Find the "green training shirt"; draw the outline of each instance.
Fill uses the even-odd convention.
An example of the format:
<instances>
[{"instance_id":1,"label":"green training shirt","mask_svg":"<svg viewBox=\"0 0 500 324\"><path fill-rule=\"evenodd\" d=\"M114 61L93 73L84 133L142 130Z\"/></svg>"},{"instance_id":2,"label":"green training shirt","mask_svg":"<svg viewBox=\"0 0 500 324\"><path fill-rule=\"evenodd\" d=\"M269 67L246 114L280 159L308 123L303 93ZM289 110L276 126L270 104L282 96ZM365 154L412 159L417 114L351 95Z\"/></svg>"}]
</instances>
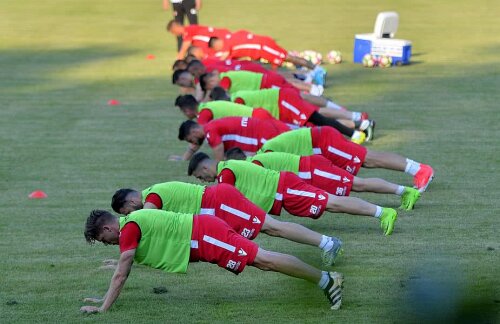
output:
<instances>
[{"instance_id":1,"label":"green training shirt","mask_svg":"<svg viewBox=\"0 0 500 324\"><path fill-rule=\"evenodd\" d=\"M231 80L231 84L228 90L229 93L236 92L242 90L259 90L261 86L263 75L262 73L258 73L247 71L227 71L229 72L220 73L220 79L227 77Z\"/></svg>"},{"instance_id":2,"label":"green training shirt","mask_svg":"<svg viewBox=\"0 0 500 324\"><path fill-rule=\"evenodd\" d=\"M135 222L139 227L141 231L141 238L135 252L134 261L140 264L148 266L168 272L179 273L186 273L189 261L193 221L193 214L184 214L152 209L142 209L131 213L126 217L120 217L120 231L128 222Z\"/></svg>"},{"instance_id":3,"label":"green training shirt","mask_svg":"<svg viewBox=\"0 0 500 324\"><path fill-rule=\"evenodd\" d=\"M208 110L212 112L213 119L218 119L226 117L251 117L254 109L246 105L239 104L227 101L220 100L216 101L211 101L200 103L198 109L198 114L203 110Z\"/></svg>"},{"instance_id":4,"label":"green training shirt","mask_svg":"<svg viewBox=\"0 0 500 324\"><path fill-rule=\"evenodd\" d=\"M168 182L156 184L142 191L142 202L144 203L148 194L153 193L158 195L162 201L162 209L168 211L184 213L200 214L202 197L206 187L201 185L172 181L174 182Z\"/></svg>"},{"instance_id":5,"label":"green training shirt","mask_svg":"<svg viewBox=\"0 0 500 324\"><path fill-rule=\"evenodd\" d=\"M266 153L262 153L248 158L246 159L250 162L257 161L265 168L277 171L287 171L292 172L298 174L299 172L300 156L293 154L281 152L270 152Z\"/></svg>"},{"instance_id":6,"label":"green training shirt","mask_svg":"<svg viewBox=\"0 0 500 324\"><path fill-rule=\"evenodd\" d=\"M230 161L219 162L217 166L217 171L219 175L224 169L228 169L232 171L236 179L234 186L252 202L267 212L269 212L273 206L278 187L279 180L280 176L279 172L263 168L247 161L229 160Z\"/></svg>"},{"instance_id":7,"label":"green training shirt","mask_svg":"<svg viewBox=\"0 0 500 324\"><path fill-rule=\"evenodd\" d=\"M265 142L264 144L258 152L262 153L268 151L278 152L282 152L294 154L301 156L306 156L314 154L312 142L311 128L302 128L290 131L281 134Z\"/></svg>"},{"instance_id":8,"label":"green training shirt","mask_svg":"<svg viewBox=\"0 0 500 324\"><path fill-rule=\"evenodd\" d=\"M240 98L244 100L245 105L255 108L262 108L270 112L273 117L279 120L280 119L279 106L279 97L280 89L264 89L260 90L251 90L253 91L245 90L236 92L232 94L231 99L232 101L236 101L236 98Z\"/></svg>"}]
</instances>

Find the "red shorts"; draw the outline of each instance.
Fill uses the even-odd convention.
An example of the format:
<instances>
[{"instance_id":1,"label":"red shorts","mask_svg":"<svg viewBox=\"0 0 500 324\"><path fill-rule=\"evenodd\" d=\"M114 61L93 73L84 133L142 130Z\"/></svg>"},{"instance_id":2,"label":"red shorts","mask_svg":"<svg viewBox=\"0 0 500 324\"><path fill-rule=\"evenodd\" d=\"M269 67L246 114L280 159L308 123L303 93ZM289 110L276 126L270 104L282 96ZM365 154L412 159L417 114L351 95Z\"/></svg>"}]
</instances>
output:
<instances>
[{"instance_id":1,"label":"red shorts","mask_svg":"<svg viewBox=\"0 0 500 324\"><path fill-rule=\"evenodd\" d=\"M300 90L287 81L283 76L278 73L272 71L268 71L265 73L263 73L263 77L261 83L261 89L273 89L271 88L287 89L296 93L296 95L300 97Z\"/></svg>"},{"instance_id":2,"label":"red shorts","mask_svg":"<svg viewBox=\"0 0 500 324\"><path fill-rule=\"evenodd\" d=\"M313 150L315 154L320 154L327 158L335 165L354 175L356 175L363 164L366 156L367 150L366 148L358 144L349 141L344 138L342 134L332 127L324 126L322 127L315 127L311 129Z\"/></svg>"},{"instance_id":3,"label":"red shorts","mask_svg":"<svg viewBox=\"0 0 500 324\"><path fill-rule=\"evenodd\" d=\"M209 215L195 215L193 219L193 228L191 241L190 262L197 262L199 261L213 263L234 273L238 274L243 271L246 265L253 263L258 251L258 245L236 233L229 225L220 219Z\"/></svg>"},{"instance_id":4,"label":"red shorts","mask_svg":"<svg viewBox=\"0 0 500 324\"><path fill-rule=\"evenodd\" d=\"M328 193L305 182L292 172L281 172L281 174L277 192L274 204L269 214L280 215L281 209L283 208L288 212L293 215L301 217L308 217L316 219L320 217L326 209L328 198Z\"/></svg>"},{"instance_id":5,"label":"red shorts","mask_svg":"<svg viewBox=\"0 0 500 324\"><path fill-rule=\"evenodd\" d=\"M242 43L232 47L230 55L231 58L239 58L248 57L254 60L264 59L273 65L277 65L281 66L285 60L287 56L288 52L284 49L279 46L272 38L268 37L259 37L259 42L250 41L247 43Z\"/></svg>"},{"instance_id":6,"label":"red shorts","mask_svg":"<svg viewBox=\"0 0 500 324\"><path fill-rule=\"evenodd\" d=\"M336 166L328 159L321 155L314 155L310 156L305 156L301 157L299 167L299 177L313 186L324 190L333 195L340 196L349 196L353 184L354 176L343 169Z\"/></svg>"},{"instance_id":7,"label":"red shorts","mask_svg":"<svg viewBox=\"0 0 500 324\"><path fill-rule=\"evenodd\" d=\"M202 198L200 214L211 215L221 219L225 222L238 233L244 237L250 239L254 239L259 233L262 227L266 217L266 212L254 204L249 200L237 189L231 185L222 183L217 185L206 188Z\"/></svg>"},{"instance_id":8,"label":"red shorts","mask_svg":"<svg viewBox=\"0 0 500 324\"><path fill-rule=\"evenodd\" d=\"M292 89L288 88L284 88L280 89L279 96L279 108L280 120L286 123L292 124L300 126L304 126L307 122L313 113L319 110L320 108L306 101L301 98L300 93Z\"/></svg>"}]
</instances>

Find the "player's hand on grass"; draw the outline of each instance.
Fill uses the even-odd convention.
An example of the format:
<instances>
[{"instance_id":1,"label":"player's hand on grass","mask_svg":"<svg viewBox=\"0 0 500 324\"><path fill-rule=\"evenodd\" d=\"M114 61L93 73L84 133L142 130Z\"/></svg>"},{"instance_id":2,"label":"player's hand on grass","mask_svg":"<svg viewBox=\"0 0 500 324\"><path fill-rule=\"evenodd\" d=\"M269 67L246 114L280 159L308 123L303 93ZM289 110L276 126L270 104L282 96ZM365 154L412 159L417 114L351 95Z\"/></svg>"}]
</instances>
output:
<instances>
[{"instance_id":1,"label":"player's hand on grass","mask_svg":"<svg viewBox=\"0 0 500 324\"><path fill-rule=\"evenodd\" d=\"M80 311L83 313L91 314L100 312L100 308L95 306L84 306L80 308Z\"/></svg>"},{"instance_id":2,"label":"player's hand on grass","mask_svg":"<svg viewBox=\"0 0 500 324\"><path fill-rule=\"evenodd\" d=\"M103 265L116 265L118 264L118 260L114 259L106 259L102 261Z\"/></svg>"},{"instance_id":3,"label":"player's hand on grass","mask_svg":"<svg viewBox=\"0 0 500 324\"><path fill-rule=\"evenodd\" d=\"M84 298L83 300L84 302L95 303L102 303L104 300L104 298L94 297L87 297L89 298Z\"/></svg>"},{"instance_id":4,"label":"player's hand on grass","mask_svg":"<svg viewBox=\"0 0 500 324\"><path fill-rule=\"evenodd\" d=\"M168 160L171 161L181 161L183 160L182 156L174 155L170 155L172 156L169 156Z\"/></svg>"}]
</instances>

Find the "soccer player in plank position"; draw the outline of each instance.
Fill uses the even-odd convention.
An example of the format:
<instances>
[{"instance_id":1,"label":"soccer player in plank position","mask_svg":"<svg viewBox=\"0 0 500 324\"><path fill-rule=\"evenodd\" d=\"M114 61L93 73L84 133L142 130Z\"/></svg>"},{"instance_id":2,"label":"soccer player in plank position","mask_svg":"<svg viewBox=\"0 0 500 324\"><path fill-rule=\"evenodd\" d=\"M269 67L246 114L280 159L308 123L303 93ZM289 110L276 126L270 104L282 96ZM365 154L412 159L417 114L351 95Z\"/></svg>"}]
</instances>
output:
<instances>
[{"instance_id":1,"label":"soccer player in plank position","mask_svg":"<svg viewBox=\"0 0 500 324\"><path fill-rule=\"evenodd\" d=\"M274 66L280 66L285 62L290 62L299 66L305 67L311 70L306 79L307 82L313 82L320 85L324 85L326 76L325 70L318 65L315 65L311 62L303 58L296 56L290 55L287 50L279 46L271 37L253 34L245 30L241 30L231 34L229 37L220 37L214 36L209 41L209 47L215 51L224 53L220 58L227 59L235 59L249 57L253 60L257 60L264 59Z\"/></svg>"},{"instance_id":2,"label":"soccer player in plank position","mask_svg":"<svg viewBox=\"0 0 500 324\"><path fill-rule=\"evenodd\" d=\"M292 215L317 219L326 211L337 213L345 213L354 215L371 216L380 219L380 225L385 235L391 235L397 216L396 210L375 205L358 198L350 197L334 196L323 190L306 183L292 172L268 170L249 162L233 160L218 162L209 158L205 153L199 152L194 155L189 164L188 173L205 182L212 182L216 181L233 185L252 202L267 212L274 215L280 215L283 208Z\"/></svg>"},{"instance_id":3,"label":"soccer player in plank position","mask_svg":"<svg viewBox=\"0 0 500 324\"><path fill-rule=\"evenodd\" d=\"M211 121L205 125L201 125L191 120L187 120L180 125L178 138L182 141L184 140L190 143L186 152L181 156L171 156L170 160L189 160L193 154L197 151L206 139L213 151L215 159L220 160L224 160L224 152L233 147L241 147L245 152L252 153L257 152L266 141L282 133L291 130L286 124L274 119L260 119L244 117L227 117Z\"/></svg>"},{"instance_id":4,"label":"soccer player in plank position","mask_svg":"<svg viewBox=\"0 0 500 324\"><path fill-rule=\"evenodd\" d=\"M373 132L367 132L370 127L370 121L364 121L364 127L368 127L363 131L356 131L344 126L336 121L322 116L319 112L312 110L315 108L305 108L299 111L295 108L283 100L280 105L264 104L262 108L253 108L245 105L241 105L227 101L230 98L224 97L226 93L222 88L216 87L211 94L211 98L216 95L217 99L224 98L226 99L198 103L194 96L188 95L178 96L175 102L175 106L179 107L186 117L190 119L198 117L197 122L202 125L214 119L237 116L264 119L277 119L285 123L291 128L295 128L305 126L305 123L315 124L311 121L324 122L328 124L339 125L349 133L352 133L351 140L358 143L364 141L366 137L365 132L373 135ZM277 88L276 93L281 92ZM274 91L274 89L269 89L269 91ZM279 107L288 107L282 109Z\"/></svg>"},{"instance_id":5,"label":"soccer player in plank position","mask_svg":"<svg viewBox=\"0 0 500 324\"><path fill-rule=\"evenodd\" d=\"M160 209L174 212L196 214L208 214L219 218L224 221L239 234L244 237L252 240L261 232L269 235L283 238L300 243L319 247L322 251L323 265L333 265L342 247L342 242L338 238L326 236L313 231L299 224L277 221L250 201L233 186L226 184L221 184L209 187L193 184L178 182L166 182L153 185L141 192L131 189L119 189L113 196L111 205L114 211L120 214L127 215L132 212L141 209Z\"/></svg>"},{"instance_id":6,"label":"soccer player in plank position","mask_svg":"<svg viewBox=\"0 0 500 324\"><path fill-rule=\"evenodd\" d=\"M295 88L299 90L308 92L314 96L321 96L325 88L311 83L306 83L292 77L286 77L278 72L265 69L262 65L252 61L226 60L223 61L206 59L202 61L197 60L193 60L188 64L186 68L194 77L198 79L203 75L209 73L211 74L216 72L221 73L232 71L244 71L267 74L269 79L274 80L272 87L286 87Z\"/></svg>"},{"instance_id":7,"label":"soccer player in plank position","mask_svg":"<svg viewBox=\"0 0 500 324\"><path fill-rule=\"evenodd\" d=\"M361 167L370 168L382 168L404 172L412 176L414 185L421 192L425 191L427 187L433 179L434 175L433 169L428 165L420 163L391 152L381 152L370 150L360 145L347 141L336 129L326 126L322 127L306 128L294 130L281 134L270 140L266 141L261 148L259 152L284 152L304 156L320 154L327 158L335 165L346 170L355 176L359 171Z\"/></svg>"},{"instance_id":8,"label":"soccer player in plank position","mask_svg":"<svg viewBox=\"0 0 500 324\"><path fill-rule=\"evenodd\" d=\"M412 188L394 184L379 178L360 178L349 173L345 170L335 166L332 162L321 155L301 156L293 154L281 152L271 152L258 154L248 158L240 148L232 148L225 153L226 159L245 160L268 169L279 171L288 171L294 173L307 183L324 190L334 195L341 196L349 196L351 191L362 192L369 192L391 194L395 194L401 197L401 204L400 208L407 210L411 210L420 197L420 192Z\"/></svg>"},{"instance_id":9,"label":"soccer player in plank position","mask_svg":"<svg viewBox=\"0 0 500 324\"><path fill-rule=\"evenodd\" d=\"M222 220L212 216L175 213L161 210L142 209L131 213L126 217L118 217L104 210L95 210L90 213L85 226L84 235L88 243L93 244L96 240L105 244L119 245L120 253L118 264L110 283L109 288L103 299L85 298L86 302L102 302L102 306L82 306L81 311L87 313L105 312L111 307L118 297L128 277L134 262L170 273L186 273L190 262L206 262L213 263L236 274L241 273L247 265L266 271L274 271L305 280L318 285L323 290L331 305L331 309L339 309L341 305L343 276L339 273L322 271L313 267L290 255L265 250L253 242L239 235Z\"/></svg>"},{"instance_id":10,"label":"soccer player in plank position","mask_svg":"<svg viewBox=\"0 0 500 324\"><path fill-rule=\"evenodd\" d=\"M173 20L167 23L166 30L177 37L182 35L182 44L177 55L177 59L184 59L190 46L198 47L207 51L209 50L209 42L212 37L216 37L222 39L229 37L232 33L227 29L210 27L212 26L194 25L184 26Z\"/></svg>"}]
</instances>

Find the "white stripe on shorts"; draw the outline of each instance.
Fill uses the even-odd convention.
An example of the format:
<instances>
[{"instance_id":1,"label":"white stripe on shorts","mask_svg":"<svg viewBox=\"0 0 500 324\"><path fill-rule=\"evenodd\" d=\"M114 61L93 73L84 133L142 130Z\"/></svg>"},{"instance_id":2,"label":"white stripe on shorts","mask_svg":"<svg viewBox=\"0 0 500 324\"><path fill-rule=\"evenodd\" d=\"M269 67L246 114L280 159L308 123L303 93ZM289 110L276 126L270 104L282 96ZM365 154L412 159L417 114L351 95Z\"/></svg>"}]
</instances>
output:
<instances>
[{"instance_id":1,"label":"white stripe on shorts","mask_svg":"<svg viewBox=\"0 0 500 324\"><path fill-rule=\"evenodd\" d=\"M321 148L313 148L313 154L316 155L321 155L322 153L322 152Z\"/></svg>"},{"instance_id":2,"label":"white stripe on shorts","mask_svg":"<svg viewBox=\"0 0 500 324\"><path fill-rule=\"evenodd\" d=\"M247 220L249 220L251 216L251 215L248 214L234 208L228 206L224 204L221 204L220 208L225 211L229 213L244 219Z\"/></svg>"},{"instance_id":3,"label":"white stripe on shorts","mask_svg":"<svg viewBox=\"0 0 500 324\"><path fill-rule=\"evenodd\" d=\"M303 191L299 190L295 190L293 189L287 188L287 193L290 194L300 196L315 198L316 196L316 194L312 192Z\"/></svg>"},{"instance_id":4,"label":"white stripe on shorts","mask_svg":"<svg viewBox=\"0 0 500 324\"><path fill-rule=\"evenodd\" d=\"M311 173L312 172L299 172L298 175L301 179L310 179L312 178Z\"/></svg>"},{"instance_id":5,"label":"white stripe on shorts","mask_svg":"<svg viewBox=\"0 0 500 324\"><path fill-rule=\"evenodd\" d=\"M196 249L198 248L198 241L196 240L191 240L191 248Z\"/></svg>"},{"instance_id":6,"label":"white stripe on shorts","mask_svg":"<svg viewBox=\"0 0 500 324\"><path fill-rule=\"evenodd\" d=\"M334 174L317 169L314 169L313 173L318 176L334 180L339 181L341 180L341 177L335 174Z\"/></svg>"},{"instance_id":7,"label":"white stripe on shorts","mask_svg":"<svg viewBox=\"0 0 500 324\"><path fill-rule=\"evenodd\" d=\"M281 52L278 51L265 45L261 48L265 51L274 55L280 56L281 58Z\"/></svg>"},{"instance_id":8,"label":"white stripe on shorts","mask_svg":"<svg viewBox=\"0 0 500 324\"><path fill-rule=\"evenodd\" d=\"M275 200L280 201L284 200L283 199L283 195L279 193L276 193L275 196Z\"/></svg>"},{"instance_id":9,"label":"white stripe on shorts","mask_svg":"<svg viewBox=\"0 0 500 324\"><path fill-rule=\"evenodd\" d=\"M236 248L233 246L221 241L209 236L205 235L204 234L203 241L227 250L231 252L235 252Z\"/></svg>"},{"instance_id":10,"label":"white stripe on shorts","mask_svg":"<svg viewBox=\"0 0 500 324\"><path fill-rule=\"evenodd\" d=\"M281 103L285 108L293 112L294 114L299 115L300 113L300 111L295 107L289 103L283 100L282 99Z\"/></svg>"},{"instance_id":11,"label":"white stripe on shorts","mask_svg":"<svg viewBox=\"0 0 500 324\"><path fill-rule=\"evenodd\" d=\"M215 209L211 208L201 208L200 210L200 214L205 215L213 215L211 216L215 215Z\"/></svg>"},{"instance_id":12,"label":"white stripe on shorts","mask_svg":"<svg viewBox=\"0 0 500 324\"><path fill-rule=\"evenodd\" d=\"M238 45L233 47L232 49L233 51L237 50L246 49L254 49L259 50L261 49L261 45L257 44L241 44L243 45Z\"/></svg>"},{"instance_id":13,"label":"white stripe on shorts","mask_svg":"<svg viewBox=\"0 0 500 324\"><path fill-rule=\"evenodd\" d=\"M234 134L227 134L222 136L222 141L235 141L239 143L251 145L258 145L258 140L255 138L247 137Z\"/></svg>"},{"instance_id":14,"label":"white stripe on shorts","mask_svg":"<svg viewBox=\"0 0 500 324\"><path fill-rule=\"evenodd\" d=\"M352 159L352 155L349 154L335 148L330 146L328 146L328 151L334 154L342 157L346 159L350 160Z\"/></svg>"}]
</instances>

